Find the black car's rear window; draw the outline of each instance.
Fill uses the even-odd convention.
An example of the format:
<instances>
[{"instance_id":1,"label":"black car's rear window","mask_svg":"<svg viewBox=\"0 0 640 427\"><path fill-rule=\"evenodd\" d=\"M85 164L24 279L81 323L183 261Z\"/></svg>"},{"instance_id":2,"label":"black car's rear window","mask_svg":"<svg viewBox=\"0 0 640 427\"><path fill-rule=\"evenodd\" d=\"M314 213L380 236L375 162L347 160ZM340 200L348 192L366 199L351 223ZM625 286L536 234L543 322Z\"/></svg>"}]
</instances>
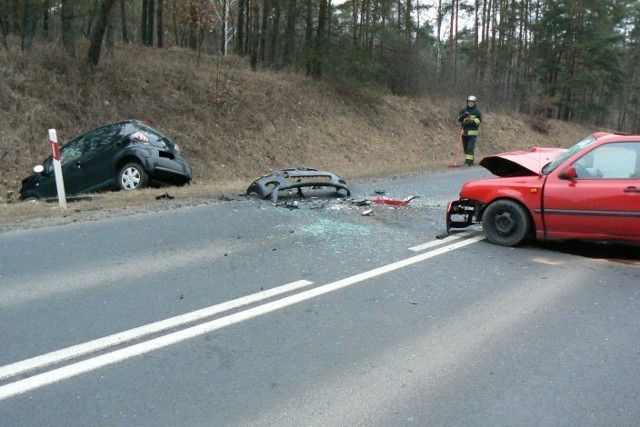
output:
<instances>
[{"instance_id":1,"label":"black car's rear window","mask_svg":"<svg viewBox=\"0 0 640 427\"><path fill-rule=\"evenodd\" d=\"M137 129L144 132L151 139L158 141L162 141L168 145L173 147L174 143L170 139L163 134L159 130L147 125L143 123L137 123Z\"/></svg>"},{"instance_id":2,"label":"black car's rear window","mask_svg":"<svg viewBox=\"0 0 640 427\"><path fill-rule=\"evenodd\" d=\"M122 132L123 136L131 135L139 131L145 134L148 138L151 144L157 147L162 147L171 151L177 150L176 144L159 130L140 121L125 122Z\"/></svg>"}]
</instances>

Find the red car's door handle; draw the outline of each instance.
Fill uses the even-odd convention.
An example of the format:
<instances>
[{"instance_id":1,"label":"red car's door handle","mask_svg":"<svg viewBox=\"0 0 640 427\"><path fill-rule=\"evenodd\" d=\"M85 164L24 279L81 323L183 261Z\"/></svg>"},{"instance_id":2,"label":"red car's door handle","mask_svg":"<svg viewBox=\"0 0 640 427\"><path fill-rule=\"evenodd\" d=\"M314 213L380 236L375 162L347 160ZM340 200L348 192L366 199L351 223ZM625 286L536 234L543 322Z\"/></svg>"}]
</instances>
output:
<instances>
[{"instance_id":1,"label":"red car's door handle","mask_svg":"<svg viewBox=\"0 0 640 427\"><path fill-rule=\"evenodd\" d=\"M626 193L640 193L640 189L634 186L630 186L622 190Z\"/></svg>"}]
</instances>

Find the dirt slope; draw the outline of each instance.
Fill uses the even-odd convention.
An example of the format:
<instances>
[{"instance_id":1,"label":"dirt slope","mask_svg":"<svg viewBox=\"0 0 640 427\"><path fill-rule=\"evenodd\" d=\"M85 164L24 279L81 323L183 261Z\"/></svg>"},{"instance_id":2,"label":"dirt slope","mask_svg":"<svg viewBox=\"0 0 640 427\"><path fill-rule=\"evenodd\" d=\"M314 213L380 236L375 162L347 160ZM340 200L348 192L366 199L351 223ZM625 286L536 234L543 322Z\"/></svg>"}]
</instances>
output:
<instances>
[{"instance_id":1,"label":"dirt slope","mask_svg":"<svg viewBox=\"0 0 640 427\"><path fill-rule=\"evenodd\" d=\"M126 118L140 118L154 123L177 141L195 170L193 185L184 189L173 189L172 193L180 197L218 195L226 191L242 191L256 177L274 168L304 166L329 170L350 179L445 168L454 160L459 131L455 117L465 100L422 98L403 98L311 79L299 74L249 71L245 59L206 57L198 63L194 52L175 49L159 51L133 46L117 47L112 54L104 57L97 72L91 73L80 60L71 62L56 48L47 45L38 47L28 54L20 52L16 46L0 53L0 110L4 118L0 130L0 201L0 221L12 221L42 215L43 207L19 208L15 202L21 181L49 152L47 129L56 128L60 139L64 142L93 127ZM534 130L530 118L485 109L480 98L479 106L484 115L476 153L478 158L495 152L526 149L536 146L568 146L595 130L583 126L553 121L536 124L549 130L545 133ZM139 203L155 198L139 195L132 197L110 193L114 205Z\"/></svg>"}]
</instances>

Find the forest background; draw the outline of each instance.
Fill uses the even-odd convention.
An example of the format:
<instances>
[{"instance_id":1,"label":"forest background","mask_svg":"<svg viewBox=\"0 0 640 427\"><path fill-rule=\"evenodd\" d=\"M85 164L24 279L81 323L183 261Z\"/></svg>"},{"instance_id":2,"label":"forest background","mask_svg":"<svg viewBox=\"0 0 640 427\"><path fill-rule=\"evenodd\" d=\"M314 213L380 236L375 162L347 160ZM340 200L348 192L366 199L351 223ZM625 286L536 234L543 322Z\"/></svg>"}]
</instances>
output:
<instances>
[{"instance_id":1,"label":"forest background","mask_svg":"<svg viewBox=\"0 0 640 427\"><path fill-rule=\"evenodd\" d=\"M246 180L274 168L298 166L325 168L350 178L445 167L455 160L459 133L455 117L469 94L475 94L485 115L477 155L541 145L568 146L595 129L640 133L640 3L633 0L351 0L338 4L321 0L4 0L0 2L1 43L0 60L0 161L0 190L6 201L14 200L21 179L48 154L47 128L56 128L63 142L97 126L125 118L139 118L153 122L177 141L194 167L194 183L246 185Z\"/></svg>"}]
</instances>

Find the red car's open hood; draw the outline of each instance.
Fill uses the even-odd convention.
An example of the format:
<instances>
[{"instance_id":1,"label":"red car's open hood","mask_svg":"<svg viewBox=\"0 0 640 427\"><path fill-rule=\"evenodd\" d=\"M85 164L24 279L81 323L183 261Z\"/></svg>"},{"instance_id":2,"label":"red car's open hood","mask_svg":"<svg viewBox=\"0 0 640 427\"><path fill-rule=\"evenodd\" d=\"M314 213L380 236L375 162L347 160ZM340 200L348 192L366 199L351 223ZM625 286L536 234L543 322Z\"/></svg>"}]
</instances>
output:
<instances>
[{"instance_id":1,"label":"red car's open hood","mask_svg":"<svg viewBox=\"0 0 640 427\"><path fill-rule=\"evenodd\" d=\"M502 177L536 175L540 174L542 168L557 157L561 153L566 150L559 148L543 148L535 147L530 151L518 151L502 153L485 157L481 160L480 165L484 167L495 175Z\"/></svg>"}]
</instances>

